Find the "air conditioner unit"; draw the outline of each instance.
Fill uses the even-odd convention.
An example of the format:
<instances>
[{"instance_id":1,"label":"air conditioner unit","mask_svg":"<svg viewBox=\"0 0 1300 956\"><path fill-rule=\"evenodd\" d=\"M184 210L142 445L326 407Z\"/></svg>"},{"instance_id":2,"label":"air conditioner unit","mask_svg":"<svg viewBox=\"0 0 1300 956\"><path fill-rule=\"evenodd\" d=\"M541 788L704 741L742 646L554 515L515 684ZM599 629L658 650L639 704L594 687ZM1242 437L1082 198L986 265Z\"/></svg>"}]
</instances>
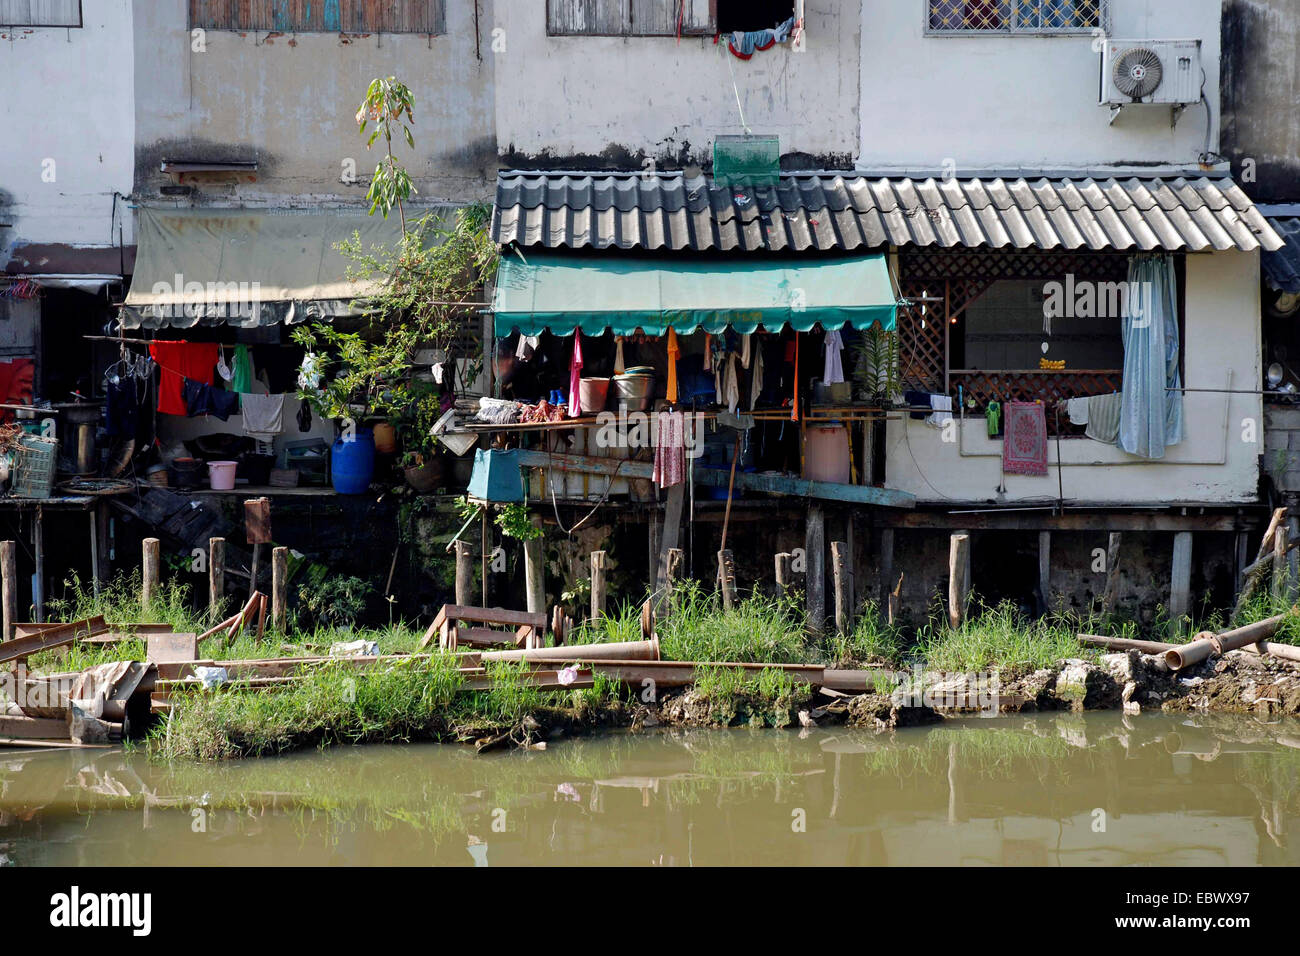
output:
<instances>
[{"instance_id":1,"label":"air conditioner unit","mask_svg":"<svg viewBox=\"0 0 1300 956\"><path fill-rule=\"evenodd\" d=\"M1123 108L1139 105L1162 105L1172 107L1172 121L1176 123L1178 115L1186 106L1200 102L1203 80L1201 64L1201 40L1166 40L1108 39L1101 50L1100 104L1112 108L1112 121Z\"/></svg>"}]
</instances>

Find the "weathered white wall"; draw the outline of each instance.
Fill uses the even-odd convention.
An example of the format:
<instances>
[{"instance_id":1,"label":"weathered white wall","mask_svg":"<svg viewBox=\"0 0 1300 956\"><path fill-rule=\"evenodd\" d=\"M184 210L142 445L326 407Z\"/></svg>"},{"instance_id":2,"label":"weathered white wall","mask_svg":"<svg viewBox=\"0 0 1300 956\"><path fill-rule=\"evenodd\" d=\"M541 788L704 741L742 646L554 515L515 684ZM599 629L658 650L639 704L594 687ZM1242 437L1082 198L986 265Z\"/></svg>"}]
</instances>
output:
<instances>
[{"instance_id":1,"label":"weathered white wall","mask_svg":"<svg viewBox=\"0 0 1300 956\"><path fill-rule=\"evenodd\" d=\"M503 51L495 53L497 137L505 161L526 168L540 164L586 166L594 162L637 169L645 158L710 162L715 135L744 133L737 104L738 94L746 122L754 133L779 135L781 154L804 153L827 162L851 163L858 144L858 69L860 43L859 0L806 0L807 49L800 53L783 44L741 62L710 38L632 37L547 37L544 0L498 2L494 22Z\"/></svg>"},{"instance_id":2,"label":"weathered white wall","mask_svg":"<svg viewBox=\"0 0 1300 956\"><path fill-rule=\"evenodd\" d=\"M948 159L959 170L998 168L1061 169L1103 165L1194 164L1205 146L1206 117L1202 106L1189 107L1171 131L1168 106L1127 109L1111 127L1109 108L1098 105L1100 59L1090 36L969 35L929 36L924 33L926 4L918 0L878 0L864 5L863 20L861 149L860 168L941 169ZM1211 149L1217 147L1219 114L1220 0L1111 0L1113 38L1201 39L1205 89L1213 110Z\"/></svg>"},{"instance_id":3,"label":"weathered white wall","mask_svg":"<svg viewBox=\"0 0 1300 956\"><path fill-rule=\"evenodd\" d=\"M118 242L112 222L114 191L129 195L132 182L132 151L134 138L131 11L131 0L103 0L84 4L84 28L22 28L0 33L0 120L5 131L0 138L0 221L13 227L0 229L0 267L14 245L32 243L111 247ZM32 263L32 271L41 271L39 263ZM54 181L44 180L51 169Z\"/></svg>"},{"instance_id":4,"label":"weathered white wall","mask_svg":"<svg viewBox=\"0 0 1300 956\"><path fill-rule=\"evenodd\" d=\"M1059 445L1063 470L1058 468L1058 443L1050 442L1048 476L1002 475L1002 440L989 440L982 413L962 423L960 441L944 442L940 430L907 417L889 423L887 433L887 486L912 493L922 502L975 502L1022 503L1054 501L1062 487L1066 502L1145 504L1175 501L1229 503L1255 501L1258 481L1258 457L1263 451L1262 402L1260 395L1190 392L1184 398L1185 440L1167 450L1165 460L1153 464L1091 439L1063 439ZM1257 389L1261 380L1258 254L1232 251L1186 257L1185 388Z\"/></svg>"},{"instance_id":5,"label":"weathered white wall","mask_svg":"<svg viewBox=\"0 0 1300 956\"><path fill-rule=\"evenodd\" d=\"M415 152L400 144L395 152L411 173L423 201L491 198L496 166L492 97L492 62L486 33L492 3L483 3L482 60L476 59L473 4L448 3L446 36L388 34L342 38L336 33L272 34L205 31L198 51L189 30L187 0L135 0L135 35L142 54L136 59L137 181L142 201L159 201L158 187L171 181L158 171L162 160L256 160L259 164L256 182L230 186L202 186L197 202L282 205L319 202L361 203L380 154L380 143L368 152L355 124L355 113L370 80L394 74L411 88L415 97ZM345 160L354 159L359 180L350 186L342 181Z\"/></svg>"}]
</instances>

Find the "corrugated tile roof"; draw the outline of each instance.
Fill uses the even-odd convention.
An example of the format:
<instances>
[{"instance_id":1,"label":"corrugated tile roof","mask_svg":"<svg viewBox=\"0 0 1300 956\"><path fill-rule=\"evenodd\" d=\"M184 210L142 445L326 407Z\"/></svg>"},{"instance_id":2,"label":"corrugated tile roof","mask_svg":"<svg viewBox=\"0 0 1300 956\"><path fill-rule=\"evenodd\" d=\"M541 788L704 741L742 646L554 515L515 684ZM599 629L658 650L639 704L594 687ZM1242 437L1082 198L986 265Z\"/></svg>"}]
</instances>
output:
<instances>
[{"instance_id":1,"label":"corrugated tile roof","mask_svg":"<svg viewBox=\"0 0 1300 956\"><path fill-rule=\"evenodd\" d=\"M1282 237L1284 244L1280 249L1264 252L1261 258L1261 267L1268 285L1279 291L1300 294L1300 207L1295 207L1296 215L1266 215L1267 220L1276 232Z\"/></svg>"},{"instance_id":2,"label":"corrugated tile roof","mask_svg":"<svg viewBox=\"0 0 1300 956\"><path fill-rule=\"evenodd\" d=\"M1185 251L1279 249L1284 243L1249 198L1228 178L982 178L940 179L882 178L829 173L783 175L776 187L723 187L707 179L691 190L682 174L502 172L498 176L492 235L499 243L550 248L752 251L848 250L893 245Z\"/></svg>"}]
</instances>

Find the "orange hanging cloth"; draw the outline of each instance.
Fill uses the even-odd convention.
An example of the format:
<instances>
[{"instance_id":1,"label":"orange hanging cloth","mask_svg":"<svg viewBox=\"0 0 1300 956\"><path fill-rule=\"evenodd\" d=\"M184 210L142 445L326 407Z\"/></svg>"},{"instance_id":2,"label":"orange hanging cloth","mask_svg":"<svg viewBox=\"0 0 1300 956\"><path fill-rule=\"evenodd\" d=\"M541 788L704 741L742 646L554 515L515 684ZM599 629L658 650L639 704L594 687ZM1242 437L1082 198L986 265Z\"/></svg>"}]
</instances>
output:
<instances>
[{"instance_id":1,"label":"orange hanging cloth","mask_svg":"<svg viewBox=\"0 0 1300 956\"><path fill-rule=\"evenodd\" d=\"M666 401L671 404L675 404L678 399L677 366L677 361L680 355L680 349L675 331L670 327L667 333L667 350L668 362L666 396Z\"/></svg>"}]
</instances>

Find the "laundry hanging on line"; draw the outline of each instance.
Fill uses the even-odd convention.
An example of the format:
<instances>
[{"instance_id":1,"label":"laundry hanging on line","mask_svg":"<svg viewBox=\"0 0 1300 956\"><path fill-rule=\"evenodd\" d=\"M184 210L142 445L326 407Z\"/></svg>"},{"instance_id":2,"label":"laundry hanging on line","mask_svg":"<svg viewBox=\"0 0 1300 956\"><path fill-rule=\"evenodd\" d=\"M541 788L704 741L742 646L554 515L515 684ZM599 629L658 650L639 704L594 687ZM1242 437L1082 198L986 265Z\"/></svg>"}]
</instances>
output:
<instances>
[{"instance_id":1,"label":"laundry hanging on line","mask_svg":"<svg viewBox=\"0 0 1300 956\"><path fill-rule=\"evenodd\" d=\"M161 370L159 387L157 411L164 414L187 415L188 411L183 391L184 381L188 379L211 387L213 383L219 348L218 343L201 343L178 341L156 341L149 344L149 353Z\"/></svg>"},{"instance_id":2,"label":"laundry hanging on line","mask_svg":"<svg viewBox=\"0 0 1300 956\"><path fill-rule=\"evenodd\" d=\"M185 414L189 417L196 417L210 415L225 421L239 410L239 394L188 378L183 380L182 391L186 410Z\"/></svg>"}]
</instances>

